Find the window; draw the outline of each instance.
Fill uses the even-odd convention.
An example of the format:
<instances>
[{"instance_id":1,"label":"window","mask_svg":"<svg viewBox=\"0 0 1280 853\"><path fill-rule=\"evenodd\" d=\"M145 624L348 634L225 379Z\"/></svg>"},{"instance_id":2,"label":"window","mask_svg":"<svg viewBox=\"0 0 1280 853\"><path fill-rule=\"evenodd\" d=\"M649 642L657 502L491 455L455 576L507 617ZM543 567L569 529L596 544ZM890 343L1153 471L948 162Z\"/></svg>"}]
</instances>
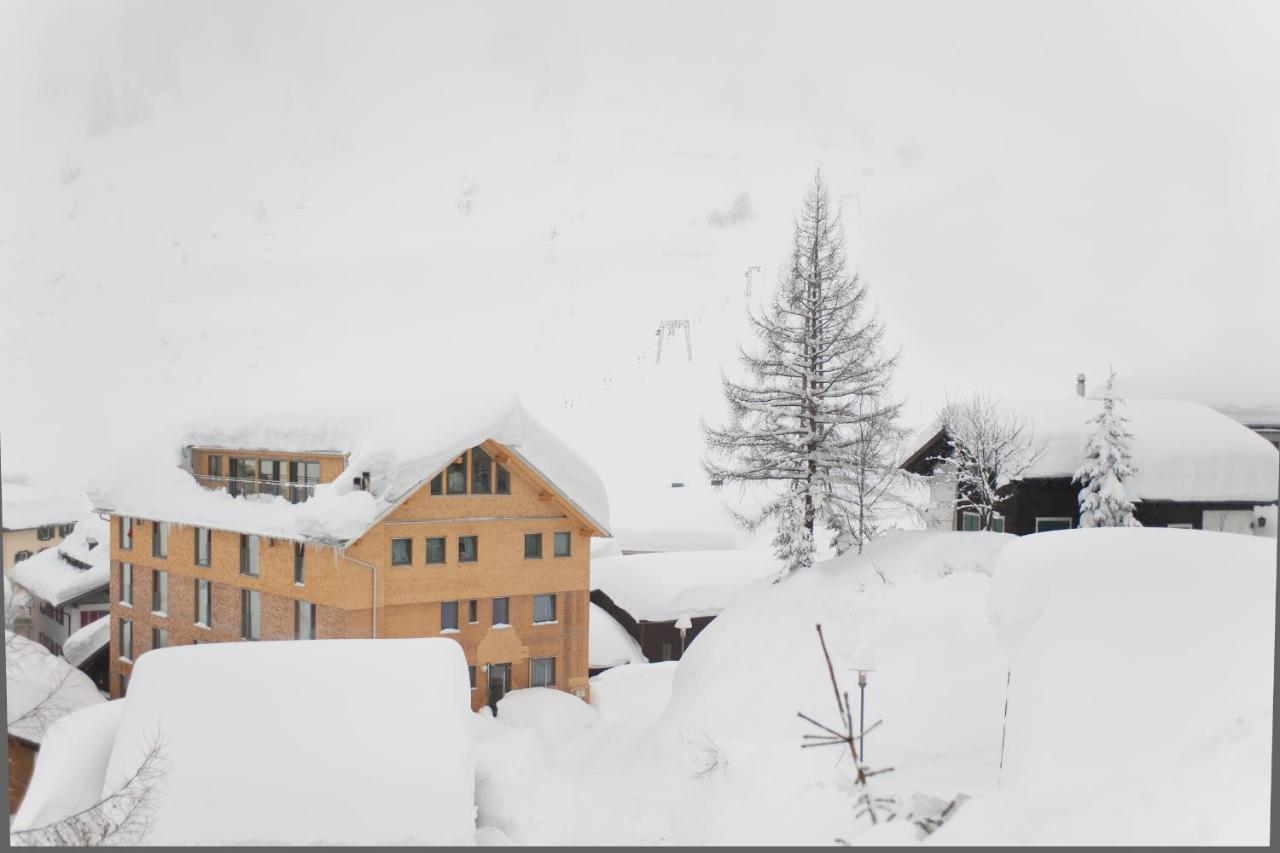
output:
<instances>
[{"instance_id":1,"label":"window","mask_svg":"<svg viewBox=\"0 0 1280 853\"><path fill-rule=\"evenodd\" d=\"M433 495L441 495L443 492L443 475L438 474L431 480L430 487L430 493Z\"/></svg>"},{"instance_id":2,"label":"window","mask_svg":"<svg viewBox=\"0 0 1280 853\"><path fill-rule=\"evenodd\" d=\"M445 548L445 537L428 537L426 540L426 562L429 564L440 564L445 563L446 559Z\"/></svg>"},{"instance_id":3,"label":"window","mask_svg":"<svg viewBox=\"0 0 1280 853\"><path fill-rule=\"evenodd\" d=\"M37 528L37 538L42 541L52 540L55 534L55 525L42 525Z\"/></svg>"},{"instance_id":4,"label":"window","mask_svg":"<svg viewBox=\"0 0 1280 853\"><path fill-rule=\"evenodd\" d=\"M458 630L458 601L441 602L441 631Z\"/></svg>"},{"instance_id":5,"label":"window","mask_svg":"<svg viewBox=\"0 0 1280 853\"><path fill-rule=\"evenodd\" d=\"M1001 533L1005 532L1005 518L998 516L991 518L991 531Z\"/></svg>"},{"instance_id":6,"label":"window","mask_svg":"<svg viewBox=\"0 0 1280 853\"><path fill-rule=\"evenodd\" d=\"M674 660L673 653L673 644L669 641L663 641L661 644L661 654L660 661L667 661Z\"/></svg>"},{"instance_id":7,"label":"window","mask_svg":"<svg viewBox=\"0 0 1280 853\"><path fill-rule=\"evenodd\" d=\"M231 495L250 494L256 490L252 481L256 479L257 459L230 457L229 467L231 480L228 484L228 490Z\"/></svg>"},{"instance_id":8,"label":"window","mask_svg":"<svg viewBox=\"0 0 1280 853\"><path fill-rule=\"evenodd\" d=\"M169 526L167 522L162 522L154 521L152 524L152 556L158 558L167 558Z\"/></svg>"},{"instance_id":9,"label":"window","mask_svg":"<svg viewBox=\"0 0 1280 853\"><path fill-rule=\"evenodd\" d=\"M471 690L477 689L477 666L472 665L468 667L469 681Z\"/></svg>"},{"instance_id":10,"label":"window","mask_svg":"<svg viewBox=\"0 0 1280 853\"><path fill-rule=\"evenodd\" d=\"M295 638L301 640L310 640L315 639L315 618L314 603L298 600L295 603Z\"/></svg>"},{"instance_id":11,"label":"window","mask_svg":"<svg viewBox=\"0 0 1280 853\"><path fill-rule=\"evenodd\" d=\"M1035 532L1044 532L1060 530L1069 530L1072 526L1072 519L1069 517L1037 517L1035 524Z\"/></svg>"},{"instance_id":12,"label":"window","mask_svg":"<svg viewBox=\"0 0 1280 853\"><path fill-rule=\"evenodd\" d=\"M240 534L240 573L255 577L259 576L259 539L258 535Z\"/></svg>"},{"instance_id":13,"label":"window","mask_svg":"<svg viewBox=\"0 0 1280 853\"><path fill-rule=\"evenodd\" d=\"M222 477L222 456L218 455L209 455L207 458L207 474L211 477Z\"/></svg>"},{"instance_id":14,"label":"window","mask_svg":"<svg viewBox=\"0 0 1280 853\"><path fill-rule=\"evenodd\" d=\"M391 540L391 565L411 565L412 561L411 554L411 539L407 538L396 538Z\"/></svg>"},{"instance_id":15,"label":"window","mask_svg":"<svg viewBox=\"0 0 1280 853\"><path fill-rule=\"evenodd\" d=\"M266 481L279 482L281 479L281 461L274 459L261 459L259 462L259 479Z\"/></svg>"},{"instance_id":16,"label":"window","mask_svg":"<svg viewBox=\"0 0 1280 853\"><path fill-rule=\"evenodd\" d=\"M962 512L961 531L978 531L981 529L980 517L977 513L969 512Z\"/></svg>"},{"instance_id":17,"label":"window","mask_svg":"<svg viewBox=\"0 0 1280 853\"><path fill-rule=\"evenodd\" d=\"M555 657L535 658L530 660L530 687L554 687L556 682L555 673Z\"/></svg>"},{"instance_id":18,"label":"window","mask_svg":"<svg viewBox=\"0 0 1280 853\"><path fill-rule=\"evenodd\" d=\"M260 594L258 590L241 589L242 605L242 638L246 640L259 640L261 635L261 605Z\"/></svg>"},{"instance_id":19,"label":"window","mask_svg":"<svg viewBox=\"0 0 1280 853\"><path fill-rule=\"evenodd\" d=\"M128 660L132 660L133 655L132 630L133 626L130 620L120 620L119 643L119 657Z\"/></svg>"},{"instance_id":20,"label":"window","mask_svg":"<svg viewBox=\"0 0 1280 853\"><path fill-rule=\"evenodd\" d=\"M1169 528L1186 529L1194 529L1193 524L1191 523L1176 523L1167 525Z\"/></svg>"},{"instance_id":21,"label":"window","mask_svg":"<svg viewBox=\"0 0 1280 853\"><path fill-rule=\"evenodd\" d=\"M129 675L122 673L118 675L118 685L119 693L122 697L126 694L129 682Z\"/></svg>"},{"instance_id":22,"label":"window","mask_svg":"<svg viewBox=\"0 0 1280 853\"><path fill-rule=\"evenodd\" d=\"M167 572L156 570L152 570L152 611L162 615L167 615L168 591L168 579Z\"/></svg>"},{"instance_id":23,"label":"window","mask_svg":"<svg viewBox=\"0 0 1280 853\"><path fill-rule=\"evenodd\" d=\"M202 528L196 527L195 532L194 561L196 565L206 567L210 566L211 534L209 528Z\"/></svg>"},{"instance_id":24,"label":"window","mask_svg":"<svg viewBox=\"0 0 1280 853\"><path fill-rule=\"evenodd\" d=\"M79 627L85 627L101 618L107 617L110 611L104 610L82 610L80 613L80 623Z\"/></svg>"},{"instance_id":25,"label":"window","mask_svg":"<svg viewBox=\"0 0 1280 853\"><path fill-rule=\"evenodd\" d=\"M197 578L194 582L195 600L194 612L196 624L211 628L211 596L210 581Z\"/></svg>"},{"instance_id":26,"label":"window","mask_svg":"<svg viewBox=\"0 0 1280 853\"><path fill-rule=\"evenodd\" d=\"M552 622L556 621L556 596L553 594L534 595L534 610L533 621L535 624Z\"/></svg>"},{"instance_id":27,"label":"window","mask_svg":"<svg viewBox=\"0 0 1280 853\"><path fill-rule=\"evenodd\" d=\"M478 600L470 600L468 604L468 622L473 624L478 622Z\"/></svg>"},{"instance_id":28,"label":"window","mask_svg":"<svg viewBox=\"0 0 1280 853\"><path fill-rule=\"evenodd\" d=\"M74 523L68 524L58 524L57 531L58 536L64 538L72 533L74 528Z\"/></svg>"},{"instance_id":29,"label":"window","mask_svg":"<svg viewBox=\"0 0 1280 853\"><path fill-rule=\"evenodd\" d=\"M14 557L14 562L20 562L30 558L33 556L32 552L28 550L19 550Z\"/></svg>"},{"instance_id":30,"label":"window","mask_svg":"<svg viewBox=\"0 0 1280 853\"><path fill-rule=\"evenodd\" d=\"M119 547L129 551L132 547L133 523L133 519L128 517L118 516L119 528Z\"/></svg>"},{"instance_id":31,"label":"window","mask_svg":"<svg viewBox=\"0 0 1280 853\"><path fill-rule=\"evenodd\" d=\"M492 459L486 451L479 447L471 449L472 465L471 493L476 494L489 494L492 490Z\"/></svg>"},{"instance_id":32,"label":"window","mask_svg":"<svg viewBox=\"0 0 1280 853\"><path fill-rule=\"evenodd\" d=\"M289 480L291 484L288 496L290 501L296 503L306 500L313 494L315 485L319 483L319 461L289 461Z\"/></svg>"},{"instance_id":33,"label":"window","mask_svg":"<svg viewBox=\"0 0 1280 853\"><path fill-rule=\"evenodd\" d=\"M152 649L159 649L168 646L168 630L156 627L152 629Z\"/></svg>"},{"instance_id":34,"label":"window","mask_svg":"<svg viewBox=\"0 0 1280 853\"><path fill-rule=\"evenodd\" d=\"M567 557L571 555L571 534L568 532L558 532L554 534L554 557Z\"/></svg>"},{"instance_id":35,"label":"window","mask_svg":"<svg viewBox=\"0 0 1280 853\"><path fill-rule=\"evenodd\" d=\"M505 597L492 599L492 624L497 625L504 625L509 624L509 598Z\"/></svg>"},{"instance_id":36,"label":"window","mask_svg":"<svg viewBox=\"0 0 1280 853\"><path fill-rule=\"evenodd\" d=\"M524 539L524 555L525 559L537 559L542 557L542 534L538 533L534 534L525 534Z\"/></svg>"},{"instance_id":37,"label":"window","mask_svg":"<svg viewBox=\"0 0 1280 853\"><path fill-rule=\"evenodd\" d=\"M495 494L506 495L510 495L510 479L509 474L506 468L499 464L496 467L496 483Z\"/></svg>"},{"instance_id":38,"label":"window","mask_svg":"<svg viewBox=\"0 0 1280 853\"><path fill-rule=\"evenodd\" d=\"M125 562L120 562L120 603L131 607L133 603L133 567L131 563Z\"/></svg>"},{"instance_id":39,"label":"window","mask_svg":"<svg viewBox=\"0 0 1280 853\"><path fill-rule=\"evenodd\" d=\"M297 585L303 585L305 581L305 567L304 563L305 555L305 544L297 541L294 545L294 583Z\"/></svg>"},{"instance_id":40,"label":"window","mask_svg":"<svg viewBox=\"0 0 1280 853\"><path fill-rule=\"evenodd\" d=\"M447 494L466 494L466 470L465 453L448 466L445 473L446 479Z\"/></svg>"},{"instance_id":41,"label":"window","mask_svg":"<svg viewBox=\"0 0 1280 853\"><path fill-rule=\"evenodd\" d=\"M458 558L459 562L473 562L478 560L478 536L461 536L458 541L459 543L459 554Z\"/></svg>"}]
</instances>

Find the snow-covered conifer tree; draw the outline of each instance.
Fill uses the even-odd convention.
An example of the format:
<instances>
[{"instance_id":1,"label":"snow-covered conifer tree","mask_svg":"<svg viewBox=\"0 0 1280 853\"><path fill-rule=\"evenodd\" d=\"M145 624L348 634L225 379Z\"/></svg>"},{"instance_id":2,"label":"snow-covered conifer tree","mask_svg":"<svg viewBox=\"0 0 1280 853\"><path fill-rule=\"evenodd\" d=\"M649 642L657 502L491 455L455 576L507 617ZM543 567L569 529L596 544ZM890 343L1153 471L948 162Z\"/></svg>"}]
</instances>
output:
<instances>
[{"instance_id":1,"label":"snow-covered conifer tree","mask_svg":"<svg viewBox=\"0 0 1280 853\"><path fill-rule=\"evenodd\" d=\"M827 188L818 172L796 221L791 259L771 303L760 317L749 313L749 320L759 339L759 350L740 353L749 380L740 384L725 377L722 385L730 408L731 422L723 428L704 427L710 456L703 466L712 478L729 482L770 484L775 491L758 514L738 519L753 530L768 517L778 521L774 549L789 573L813 562L815 526L820 522L839 533L848 518L849 490L840 485L859 464L859 425L874 433L890 429L901 405L889 400L888 387L896 357L882 354L883 328L869 310L867 288L846 270L845 239L839 214L831 209Z\"/></svg>"},{"instance_id":2,"label":"snow-covered conifer tree","mask_svg":"<svg viewBox=\"0 0 1280 853\"><path fill-rule=\"evenodd\" d=\"M1102 395L1102 411L1088 422L1096 425L1086 443L1084 464L1076 471L1073 480L1084 485L1079 493L1080 527L1136 527L1141 525L1133 516L1134 503L1127 495L1125 480L1137 472L1131 461L1129 443L1133 436L1124 425L1130 420L1122 416L1116 408L1117 403L1124 403L1114 396L1113 385L1115 375L1113 370L1109 377Z\"/></svg>"}]
</instances>

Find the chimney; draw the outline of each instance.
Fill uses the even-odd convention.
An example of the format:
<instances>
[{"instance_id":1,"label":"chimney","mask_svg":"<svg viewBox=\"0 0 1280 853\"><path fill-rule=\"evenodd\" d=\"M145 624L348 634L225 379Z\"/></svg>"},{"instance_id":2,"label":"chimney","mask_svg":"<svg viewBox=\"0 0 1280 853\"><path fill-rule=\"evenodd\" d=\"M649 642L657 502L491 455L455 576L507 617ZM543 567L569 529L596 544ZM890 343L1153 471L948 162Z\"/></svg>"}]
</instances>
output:
<instances>
[{"instance_id":1,"label":"chimney","mask_svg":"<svg viewBox=\"0 0 1280 853\"><path fill-rule=\"evenodd\" d=\"M685 484L683 475L677 473L672 475L671 488L683 488Z\"/></svg>"},{"instance_id":2,"label":"chimney","mask_svg":"<svg viewBox=\"0 0 1280 853\"><path fill-rule=\"evenodd\" d=\"M1084 373L1078 373L1076 380L1076 392L1079 397L1083 398L1086 394L1086 378Z\"/></svg>"}]
</instances>

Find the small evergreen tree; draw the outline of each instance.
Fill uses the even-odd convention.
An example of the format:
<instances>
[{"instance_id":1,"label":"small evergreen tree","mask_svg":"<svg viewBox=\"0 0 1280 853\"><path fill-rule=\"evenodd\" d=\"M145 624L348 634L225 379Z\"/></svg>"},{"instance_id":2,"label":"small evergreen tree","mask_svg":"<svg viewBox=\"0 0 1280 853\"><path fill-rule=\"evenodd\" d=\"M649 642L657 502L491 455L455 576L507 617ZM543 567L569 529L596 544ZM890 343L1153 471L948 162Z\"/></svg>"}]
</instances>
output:
<instances>
[{"instance_id":1,"label":"small evergreen tree","mask_svg":"<svg viewBox=\"0 0 1280 853\"><path fill-rule=\"evenodd\" d=\"M786 573L813 564L815 526L819 521L838 532L849 515L850 491L837 485L838 473L858 468L859 426L874 432L890 429L901 405L888 399L888 387L896 357L881 355L882 328L874 316L867 317L867 288L846 270L843 228L838 213L832 211L820 172L815 177L796 222L791 261L766 312L748 317L761 342L758 354L744 349L740 357L750 379L745 384L722 379L732 419L726 428L704 427L710 457L703 465L710 478L727 482L772 484L776 491L757 515L738 517L751 530L770 517L778 521L774 547Z\"/></svg>"},{"instance_id":2,"label":"small evergreen tree","mask_svg":"<svg viewBox=\"0 0 1280 853\"><path fill-rule=\"evenodd\" d=\"M1083 485L1078 497L1081 527L1137 527L1142 525L1133 517L1134 506L1125 489L1125 480L1137 472L1132 463L1129 443L1133 436L1124 425L1130 421L1117 411L1117 403L1124 403L1115 397L1113 387L1115 374L1112 370L1102 394L1102 411L1088 422L1096 425L1086 443L1084 464L1076 471L1072 481Z\"/></svg>"}]
</instances>

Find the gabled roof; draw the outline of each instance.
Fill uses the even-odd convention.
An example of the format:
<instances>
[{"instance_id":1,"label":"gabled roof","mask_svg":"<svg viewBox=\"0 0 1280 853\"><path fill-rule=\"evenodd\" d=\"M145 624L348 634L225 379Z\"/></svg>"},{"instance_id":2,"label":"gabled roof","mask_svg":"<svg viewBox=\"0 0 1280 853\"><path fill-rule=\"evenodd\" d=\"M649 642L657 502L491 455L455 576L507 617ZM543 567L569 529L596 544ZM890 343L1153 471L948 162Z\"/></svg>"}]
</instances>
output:
<instances>
[{"instance_id":1,"label":"gabled roof","mask_svg":"<svg viewBox=\"0 0 1280 853\"><path fill-rule=\"evenodd\" d=\"M5 530L23 530L49 524L69 523L83 516L89 507L83 499L49 489L16 482L6 481L2 485L3 497L3 526Z\"/></svg>"},{"instance_id":2,"label":"gabled roof","mask_svg":"<svg viewBox=\"0 0 1280 853\"><path fill-rule=\"evenodd\" d=\"M1138 499L1207 502L1272 502L1277 500L1277 464L1274 446L1240 423L1208 406L1188 402L1151 399L1130 399L1118 406L1121 414L1129 419L1127 427L1134 437L1130 445L1137 474L1125 483L1130 495ZM1036 441L1046 441L1045 452L1025 474L1024 479L1072 477L1082 463L1085 444L1093 425L1087 422L1101 411L1101 400L1068 396L1054 399L1002 401L998 404L1028 419ZM941 427L937 422L916 432L900 467L914 468L935 451Z\"/></svg>"},{"instance_id":3,"label":"gabled roof","mask_svg":"<svg viewBox=\"0 0 1280 853\"><path fill-rule=\"evenodd\" d=\"M738 593L755 582L778 576L779 564L770 547L758 547L736 550L652 553L593 559L591 566L591 589L603 592L611 601L637 621L659 622L676 620L683 616L692 617L713 616L721 612Z\"/></svg>"},{"instance_id":4,"label":"gabled roof","mask_svg":"<svg viewBox=\"0 0 1280 853\"><path fill-rule=\"evenodd\" d=\"M508 449L516 460L543 481L601 535L608 536L609 510L606 488L591 466L529 414L514 394L421 393L382 404L356 400L346 408L246 416L224 411L170 432L123 460L90 483L90 497L98 508L122 514L283 538L348 545L466 450L491 439ZM183 466L183 449L190 446L267 449L288 452L345 452L349 466L331 483L318 486L311 499L295 505L280 496L231 496L223 491L204 489ZM352 480L364 472L371 474L369 492L353 488Z\"/></svg>"},{"instance_id":5,"label":"gabled roof","mask_svg":"<svg viewBox=\"0 0 1280 853\"><path fill-rule=\"evenodd\" d=\"M12 571L15 582L52 606L59 607L94 591L107 588L110 581L110 557L109 524L104 520L93 514L78 522L71 534L56 547L47 549L15 565Z\"/></svg>"}]
</instances>

